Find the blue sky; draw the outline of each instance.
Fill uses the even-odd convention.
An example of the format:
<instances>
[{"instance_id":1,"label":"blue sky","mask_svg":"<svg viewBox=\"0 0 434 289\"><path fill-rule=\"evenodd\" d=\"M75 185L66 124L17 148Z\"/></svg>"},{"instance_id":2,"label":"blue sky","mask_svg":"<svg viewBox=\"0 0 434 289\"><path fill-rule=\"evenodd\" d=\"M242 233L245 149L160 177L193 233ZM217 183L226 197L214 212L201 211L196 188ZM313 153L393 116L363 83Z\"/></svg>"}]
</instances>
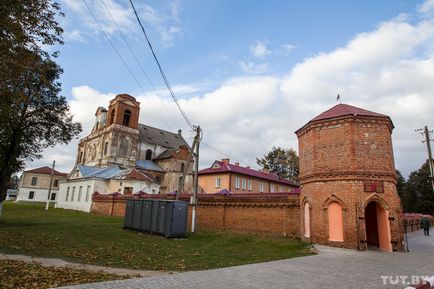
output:
<instances>
[{"instance_id":1,"label":"blue sky","mask_svg":"<svg viewBox=\"0 0 434 289\"><path fill-rule=\"evenodd\" d=\"M193 123L202 125L204 132L201 167L209 166L213 160L229 156L235 161L254 166L256 157L261 156L274 146L297 148L297 138L293 132L318 114L336 104L335 97L340 92L343 102L390 115L396 126L393 136L396 165L406 175L420 167L426 156L420 137L413 130L427 125L434 127L432 113L434 106L434 1L402 1L398 0L370 1L145 1L134 0L135 4L166 74L183 106ZM174 131L181 127L189 142L191 134L171 101L127 0L86 1L139 82L143 90L136 83L104 36L81 0L63 0L61 4L66 17L59 20L65 30L65 44L57 48L60 52L59 62L65 71L62 77L63 92L70 102L75 119L83 123L84 131L81 136L87 135L93 123L94 112L99 105L107 106L109 100L119 93L130 93L141 102L141 122ZM30 163L29 167L49 164L54 157L62 170L69 171L74 163L77 141L67 146L58 146L45 152L43 159ZM117 24L137 56L149 79L142 72L112 21L111 16L116 20Z\"/></svg>"}]
</instances>

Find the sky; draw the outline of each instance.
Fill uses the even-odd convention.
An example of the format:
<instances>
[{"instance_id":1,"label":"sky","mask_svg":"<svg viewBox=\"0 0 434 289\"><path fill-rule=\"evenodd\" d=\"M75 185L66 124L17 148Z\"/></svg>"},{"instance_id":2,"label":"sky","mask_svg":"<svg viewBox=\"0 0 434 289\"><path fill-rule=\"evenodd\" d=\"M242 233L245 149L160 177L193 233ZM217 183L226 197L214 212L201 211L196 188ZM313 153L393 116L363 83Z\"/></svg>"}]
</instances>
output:
<instances>
[{"instance_id":1,"label":"sky","mask_svg":"<svg viewBox=\"0 0 434 289\"><path fill-rule=\"evenodd\" d=\"M297 136L293 133L314 117L337 104L336 97L339 93L342 102L391 116L395 128L392 135L396 168L406 176L419 168L428 156L420 134L414 131L426 125L434 129L434 0L330 1L267 1L179 0L155 1L133 0L150 41L183 109L193 124L201 126L204 134L200 152L200 168L209 167L214 160L223 158L256 168L256 158L261 157L275 146L298 149ZM64 30L64 45L47 49L60 51L58 62L64 70L61 80L64 95L68 100L74 120L82 123L83 129L80 138L89 134L94 122L94 114L98 106L106 106L116 94L127 93L135 97L141 104L140 123L175 132L181 128L186 141L191 144L193 133L182 117L167 90L128 0L62 0L61 5L65 16L58 19ZM61 145L45 150L41 159L28 163L27 169L50 164L54 159L58 170L69 172L74 165L78 139L67 145ZM97 17L96 22L89 10Z\"/></svg>"}]
</instances>

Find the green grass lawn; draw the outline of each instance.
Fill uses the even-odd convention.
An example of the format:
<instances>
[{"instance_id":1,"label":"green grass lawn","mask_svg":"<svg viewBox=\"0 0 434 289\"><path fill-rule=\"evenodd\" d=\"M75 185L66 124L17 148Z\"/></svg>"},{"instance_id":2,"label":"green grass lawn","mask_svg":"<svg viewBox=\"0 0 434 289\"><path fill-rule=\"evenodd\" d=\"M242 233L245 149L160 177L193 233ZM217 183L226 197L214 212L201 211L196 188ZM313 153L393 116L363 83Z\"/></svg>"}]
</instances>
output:
<instances>
[{"instance_id":1,"label":"green grass lawn","mask_svg":"<svg viewBox=\"0 0 434 289\"><path fill-rule=\"evenodd\" d=\"M20 204L4 202L3 216L0 222L0 252L5 253L59 258L76 262L116 267L149 270L157 270L180 271L205 269L223 267L303 256L311 254L308 245L298 240L284 237L277 238L254 235L244 235L214 231L201 231L181 239L167 239L163 237L123 229L123 218L106 216L102 216L61 209L51 209L45 212L45 205L35 204Z\"/></svg>"}]
</instances>

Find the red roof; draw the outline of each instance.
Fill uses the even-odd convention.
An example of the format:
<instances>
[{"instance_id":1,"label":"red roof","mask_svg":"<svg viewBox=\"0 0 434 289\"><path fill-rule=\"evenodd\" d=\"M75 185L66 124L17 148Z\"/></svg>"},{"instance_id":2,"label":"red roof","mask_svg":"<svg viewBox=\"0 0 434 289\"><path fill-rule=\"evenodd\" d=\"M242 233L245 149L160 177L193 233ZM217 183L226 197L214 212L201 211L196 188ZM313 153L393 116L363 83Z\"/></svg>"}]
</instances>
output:
<instances>
[{"instance_id":1,"label":"red roof","mask_svg":"<svg viewBox=\"0 0 434 289\"><path fill-rule=\"evenodd\" d=\"M310 121L316 121L326 119L334 118L342 116L352 115L356 116L357 115L363 116L380 117L388 117L388 116L367 110L349 105L345 104L339 104L322 113Z\"/></svg>"},{"instance_id":2,"label":"red roof","mask_svg":"<svg viewBox=\"0 0 434 289\"><path fill-rule=\"evenodd\" d=\"M215 161L211 167L206 169L201 170L197 173L200 175L218 173L231 172L254 177L279 183L289 185L295 186L299 186L297 183L287 179L282 178L275 174L271 173L266 173L249 168L243 167L238 165L230 164L220 161ZM214 168L217 163L218 167Z\"/></svg>"},{"instance_id":3,"label":"red roof","mask_svg":"<svg viewBox=\"0 0 434 289\"><path fill-rule=\"evenodd\" d=\"M43 166L45 167L42 167L30 170L25 171L25 172L32 173L47 174L51 174L51 168L47 166ZM54 175L58 175L65 176L67 175L67 173L63 173L55 170L53 172Z\"/></svg>"},{"instance_id":4,"label":"red roof","mask_svg":"<svg viewBox=\"0 0 434 289\"><path fill-rule=\"evenodd\" d=\"M360 108L353 106L345 104L338 104L322 113L311 120L305 125L294 133L298 133L311 123L317 121L341 117L346 116L364 116L371 117L388 118L390 121L393 129L393 124L389 116L381 114Z\"/></svg>"}]
</instances>

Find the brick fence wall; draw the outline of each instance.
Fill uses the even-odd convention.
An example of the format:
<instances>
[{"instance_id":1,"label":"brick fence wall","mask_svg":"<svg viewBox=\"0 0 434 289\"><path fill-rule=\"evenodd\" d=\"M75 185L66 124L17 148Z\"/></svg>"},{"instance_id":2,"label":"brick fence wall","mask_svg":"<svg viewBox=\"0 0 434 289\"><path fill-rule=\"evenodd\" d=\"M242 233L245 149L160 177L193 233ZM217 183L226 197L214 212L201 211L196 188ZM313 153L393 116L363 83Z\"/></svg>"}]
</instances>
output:
<instances>
[{"instance_id":1,"label":"brick fence wall","mask_svg":"<svg viewBox=\"0 0 434 289\"><path fill-rule=\"evenodd\" d=\"M198 203L196 212L197 220L197 229L211 229L224 230L241 233L260 233L270 235L300 237L300 219L299 194L293 193L263 193L261 194L243 194L226 196L210 195L202 194L198 196ZM97 214L119 216L124 216L125 212L125 203L127 199L136 198L140 196L135 196L93 195L91 212ZM147 195L140 198L167 199L174 199L174 195ZM180 199L185 201L189 201L190 195L182 195ZM191 225L191 207L190 207L188 224Z\"/></svg>"}]
</instances>

